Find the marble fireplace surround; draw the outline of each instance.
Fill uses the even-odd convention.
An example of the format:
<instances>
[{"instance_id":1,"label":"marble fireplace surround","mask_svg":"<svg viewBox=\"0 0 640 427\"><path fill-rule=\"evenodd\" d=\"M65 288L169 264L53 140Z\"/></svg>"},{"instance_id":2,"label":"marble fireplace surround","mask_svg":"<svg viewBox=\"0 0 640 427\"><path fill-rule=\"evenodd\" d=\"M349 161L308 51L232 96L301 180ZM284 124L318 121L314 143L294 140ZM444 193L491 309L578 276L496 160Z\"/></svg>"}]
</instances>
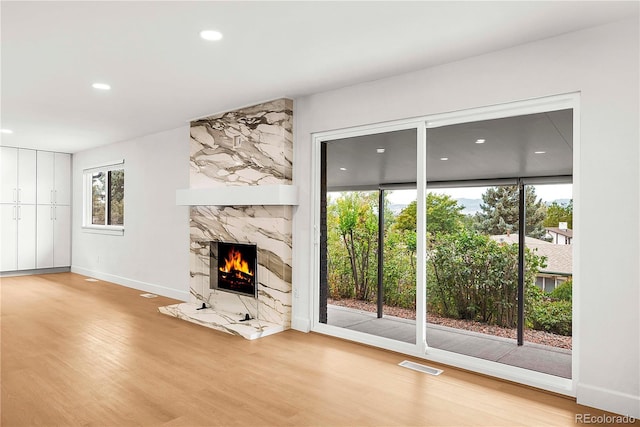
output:
<instances>
[{"instance_id":1,"label":"marble fireplace surround","mask_svg":"<svg viewBox=\"0 0 640 427\"><path fill-rule=\"evenodd\" d=\"M297 189L291 184L292 176L293 136L292 132L293 104L291 100L281 99L193 121L190 128L190 188L176 191L176 204L190 206L190 298L189 302L158 308L162 313L218 330L252 339L263 337L290 328L291 320L291 303L292 211L297 202ZM258 249L257 298L217 290L209 288L209 246L211 241L219 241L256 244ZM247 313L253 320L243 321ZM198 311L204 302L206 308Z\"/></svg>"}]
</instances>

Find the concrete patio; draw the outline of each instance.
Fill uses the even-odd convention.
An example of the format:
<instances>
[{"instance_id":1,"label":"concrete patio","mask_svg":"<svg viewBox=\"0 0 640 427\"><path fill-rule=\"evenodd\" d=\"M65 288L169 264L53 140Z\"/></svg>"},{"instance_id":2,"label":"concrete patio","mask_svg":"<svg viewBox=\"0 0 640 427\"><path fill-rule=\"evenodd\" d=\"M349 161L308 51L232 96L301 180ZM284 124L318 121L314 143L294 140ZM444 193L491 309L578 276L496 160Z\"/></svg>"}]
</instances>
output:
<instances>
[{"instance_id":1,"label":"concrete patio","mask_svg":"<svg viewBox=\"0 0 640 427\"><path fill-rule=\"evenodd\" d=\"M429 346L440 349L493 361L570 379L571 375L571 351L564 349L525 342L524 346L517 346L515 340L437 325L428 324L426 333ZM328 324L335 326L409 343L415 343L416 330L415 321L391 316L385 316L380 319L373 313L328 304Z\"/></svg>"}]
</instances>

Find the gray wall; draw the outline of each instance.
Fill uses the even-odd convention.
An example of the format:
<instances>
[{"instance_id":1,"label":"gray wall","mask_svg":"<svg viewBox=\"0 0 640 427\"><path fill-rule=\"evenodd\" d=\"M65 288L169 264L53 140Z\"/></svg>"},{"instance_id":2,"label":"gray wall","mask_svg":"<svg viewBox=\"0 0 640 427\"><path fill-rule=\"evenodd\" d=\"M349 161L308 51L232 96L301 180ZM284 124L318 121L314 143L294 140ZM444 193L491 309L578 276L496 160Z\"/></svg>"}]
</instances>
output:
<instances>
[{"instance_id":1,"label":"gray wall","mask_svg":"<svg viewBox=\"0 0 640 427\"><path fill-rule=\"evenodd\" d=\"M189 246L188 207L175 205L175 190L189 187L189 126L179 128L77 153L73 157L72 271L135 288L187 301L189 295L189 269L188 262ZM82 230L82 176L84 168L119 159L125 159L125 231L123 236L103 235Z\"/></svg>"}]
</instances>

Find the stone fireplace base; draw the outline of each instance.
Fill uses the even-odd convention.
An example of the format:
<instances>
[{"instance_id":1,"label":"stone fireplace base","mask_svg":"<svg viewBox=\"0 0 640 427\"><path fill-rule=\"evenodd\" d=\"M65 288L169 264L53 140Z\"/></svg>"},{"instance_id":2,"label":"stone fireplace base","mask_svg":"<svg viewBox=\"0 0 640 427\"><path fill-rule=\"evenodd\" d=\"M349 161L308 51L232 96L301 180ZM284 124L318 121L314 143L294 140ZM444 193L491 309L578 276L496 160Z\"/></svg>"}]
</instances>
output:
<instances>
[{"instance_id":1,"label":"stone fireplace base","mask_svg":"<svg viewBox=\"0 0 640 427\"><path fill-rule=\"evenodd\" d=\"M284 331L284 326L263 320L255 319L244 321L240 321L243 315L239 313L229 313L209 308L198 310L199 305L191 303L182 303L157 308L161 313L194 323L203 326L231 334L241 336L249 340L260 338L280 332Z\"/></svg>"}]
</instances>

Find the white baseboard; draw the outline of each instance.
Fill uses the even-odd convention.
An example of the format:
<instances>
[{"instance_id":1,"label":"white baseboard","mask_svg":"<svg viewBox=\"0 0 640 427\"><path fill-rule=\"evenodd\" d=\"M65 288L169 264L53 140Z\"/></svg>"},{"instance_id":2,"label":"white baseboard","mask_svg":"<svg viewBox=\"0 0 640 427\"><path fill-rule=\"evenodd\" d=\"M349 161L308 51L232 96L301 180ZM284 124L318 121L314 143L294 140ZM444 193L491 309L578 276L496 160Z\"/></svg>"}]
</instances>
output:
<instances>
[{"instance_id":1,"label":"white baseboard","mask_svg":"<svg viewBox=\"0 0 640 427\"><path fill-rule=\"evenodd\" d=\"M611 412L625 416L632 417L636 419L640 419L640 396L636 396L629 394L623 393L608 389L582 384L578 384L577 389L577 403L583 405ZM599 414L590 414L595 416Z\"/></svg>"},{"instance_id":2,"label":"white baseboard","mask_svg":"<svg viewBox=\"0 0 640 427\"><path fill-rule=\"evenodd\" d=\"M185 302L189 300L189 292L169 288L155 284L140 281L102 272L90 270L88 269L76 266L71 266L71 272L95 278L131 288L179 300Z\"/></svg>"},{"instance_id":3,"label":"white baseboard","mask_svg":"<svg viewBox=\"0 0 640 427\"><path fill-rule=\"evenodd\" d=\"M291 327L292 329L307 333L311 330L311 327L310 320L305 318L298 317L294 317L292 320Z\"/></svg>"}]
</instances>

